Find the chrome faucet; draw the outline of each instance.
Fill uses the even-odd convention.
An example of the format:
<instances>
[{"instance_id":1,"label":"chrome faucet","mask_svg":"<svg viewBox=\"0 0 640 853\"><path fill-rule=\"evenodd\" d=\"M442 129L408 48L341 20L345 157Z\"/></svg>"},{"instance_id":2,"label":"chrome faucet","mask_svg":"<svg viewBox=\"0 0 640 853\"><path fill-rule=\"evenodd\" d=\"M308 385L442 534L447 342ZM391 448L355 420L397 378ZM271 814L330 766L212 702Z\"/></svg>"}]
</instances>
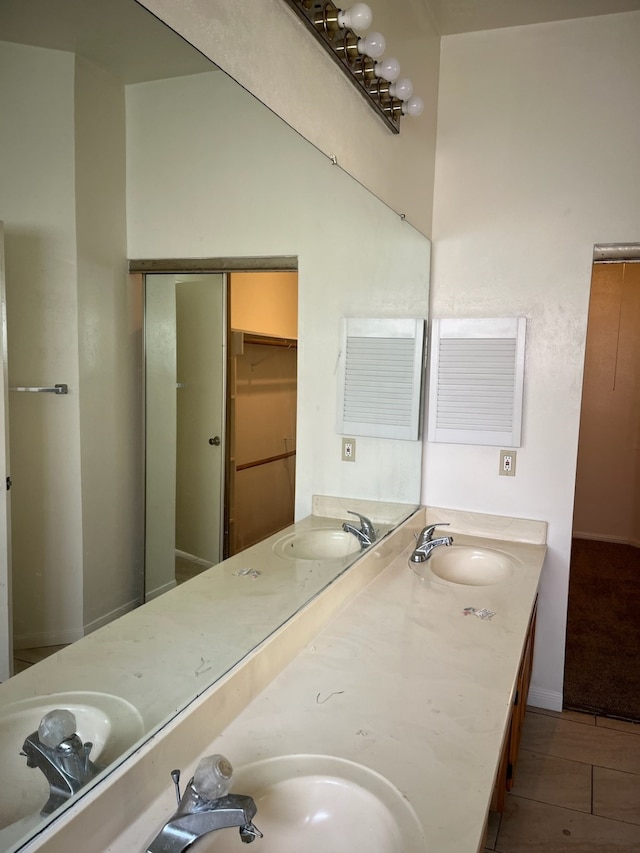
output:
<instances>
[{"instance_id":1,"label":"chrome faucet","mask_svg":"<svg viewBox=\"0 0 640 853\"><path fill-rule=\"evenodd\" d=\"M245 843L251 843L257 838L262 838L262 834L252 822L257 810L254 800L249 796L234 794L227 794L217 797L209 797L198 791L193 777L189 782L182 797L180 797L179 784L180 771L174 770L171 774L175 785L178 799L178 807L174 813L146 849L146 853L183 853L198 839L212 832L225 828L238 827L241 841Z\"/></svg>"},{"instance_id":2,"label":"chrome faucet","mask_svg":"<svg viewBox=\"0 0 640 853\"><path fill-rule=\"evenodd\" d=\"M44 716L38 730L27 737L24 742L21 753L27 760L27 767L40 769L48 781L50 790L49 798L42 808L40 814L45 816L50 814L69 799L85 785L102 771L103 767L93 763L89 758L93 744L89 742L84 743L75 730L76 722L74 715L67 710L55 710ZM53 724L47 725L53 718Z\"/></svg>"},{"instance_id":3,"label":"chrome faucet","mask_svg":"<svg viewBox=\"0 0 640 853\"><path fill-rule=\"evenodd\" d=\"M453 544L453 537L447 536L433 539L433 533L437 527L445 526L449 526L447 522L442 524L436 524L425 527L416 538L416 546L410 557L410 562L420 563L429 559L434 549L439 546L449 546Z\"/></svg>"},{"instance_id":4,"label":"chrome faucet","mask_svg":"<svg viewBox=\"0 0 640 853\"><path fill-rule=\"evenodd\" d=\"M354 535L360 543L362 550L371 545L376 541L376 532L371 521L365 516L353 511L348 511L349 513L357 516L360 521L360 528L348 522L344 522L342 526L343 530Z\"/></svg>"}]
</instances>

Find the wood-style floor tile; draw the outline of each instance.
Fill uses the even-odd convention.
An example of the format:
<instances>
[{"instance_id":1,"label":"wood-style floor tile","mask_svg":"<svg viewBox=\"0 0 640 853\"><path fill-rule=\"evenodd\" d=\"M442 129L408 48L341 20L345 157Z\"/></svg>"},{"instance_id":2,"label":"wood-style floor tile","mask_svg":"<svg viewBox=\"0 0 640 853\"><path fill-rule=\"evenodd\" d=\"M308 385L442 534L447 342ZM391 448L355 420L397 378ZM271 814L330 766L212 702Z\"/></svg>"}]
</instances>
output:
<instances>
[{"instance_id":1,"label":"wood-style floor tile","mask_svg":"<svg viewBox=\"0 0 640 853\"><path fill-rule=\"evenodd\" d=\"M14 659L29 664L35 664L45 659L55 653L65 648L66 644L61 645L45 646L26 649L14 650Z\"/></svg>"},{"instance_id":2,"label":"wood-style floor tile","mask_svg":"<svg viewBox=\"0 0 640 853\"><path fill-rule=\"evenodd\" d=\"M527 709L527 714L539 714L554 717L558 719L569 720L587 725L595 725L596 719L594 715L575 711L565 710L560 712L528 706Z\"/></svg>"},{"instance_id":3,"label":"wood-style floor tile","mask_svg":"<svg viewBox=\"0 0 640 853\"><path fill-rule=\"evenodd\" d=\"M590 765L553 756L535 753L520 749L515 775L515 782L512 791L514 795L587 813L591 813L591 791L592 769Z\"/></svg>"},{"instance_id":4,"label":"wood-style floor tile","mask_svg":"<svg viewBox=\"0 0 640 853\"><path fill-rule=\"evenodd\" d=\"M593 811L596 815L640 825L640 775L622 772L599 767L593 767Z\"/></svg>"},{"instance_id":5,"label":"wood-style floor tile","mask_svg":"<svg viewBox=\"0 0 640 853\"><path fill-rule=\"evenodd\" d=\"M503 816L496 846L497 853L631 853L640 849L640 827L634 825L537 802L508 794L505 812Z\"/></svg>"},{"instance_id":6,"label":"wood-style floor tile","mask_svg":"<svg viewBox=\"0 0 640 853\"><path fill-rule=\"evenodd\" d=\"M640 735L640 723L631 722L603 717L596 717L596 725L599 727L612 729L627 732L633 734Z\"/></svg>"},{"instance_id":7,"label":"wood-style floor tile","mask_svg":"<svg viewBox=\"0 0 640 853\"><path fill-rule=\"evenodd\" d=\"M635 733L596 726L584 725L571 721L539 714L527 714L524 722L521 748L532 752L628 772L640 773L640 740Z\"/></svg>"}]
</instances>

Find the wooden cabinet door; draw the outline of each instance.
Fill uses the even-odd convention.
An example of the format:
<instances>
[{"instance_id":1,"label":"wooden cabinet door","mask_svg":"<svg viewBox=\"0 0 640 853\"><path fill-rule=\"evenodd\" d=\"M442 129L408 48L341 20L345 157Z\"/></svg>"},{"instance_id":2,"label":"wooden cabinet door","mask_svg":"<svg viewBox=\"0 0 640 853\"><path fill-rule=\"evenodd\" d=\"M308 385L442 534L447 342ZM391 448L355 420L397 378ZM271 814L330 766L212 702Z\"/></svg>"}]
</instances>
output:
<instances>
[{"instance_id":1,"label":"wooden cabinet door","mask_svg":"<svg viewBox=\"0 0 640 853\"><path fill-rule=\"evenodd\" d=\"M512 789L526 707L533 662L537 605L536 599L530 621L516 682L516 686L508 730L504 743L491 803L490 810L502 813L504 808L506 793Z\"/></svg>"}]
</instances>

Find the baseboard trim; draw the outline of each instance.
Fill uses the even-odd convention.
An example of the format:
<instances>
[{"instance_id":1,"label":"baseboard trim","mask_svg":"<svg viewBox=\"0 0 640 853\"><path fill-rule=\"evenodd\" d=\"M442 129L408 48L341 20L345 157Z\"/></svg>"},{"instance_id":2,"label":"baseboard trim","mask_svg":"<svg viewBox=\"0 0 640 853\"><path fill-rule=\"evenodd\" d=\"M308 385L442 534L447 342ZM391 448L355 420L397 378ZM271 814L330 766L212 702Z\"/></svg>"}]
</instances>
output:
<instances>
[{"instance_id":1,"label":"baseboard trim","mask_svg":"<svg viewBox=\"0 0 640 853\"><path fill-rule=\"evenodd\" d=\"M175 578L167 583L145 594L145 603L150 601L159 596L167 592L176 587L176 583Z\"/></svg>"},{"instance_id":2,"label":"baseboard trim","mask_svg":"<svg viewBox=\"0 0 640 853\"><path fill-rule=\"evenodd\" d=\"M562 693L537 688L531 685L528 694L527 704L538 708L561 712L563 705L563 697Z\"/></svg>"},{"instance_id":3,"label":"baseboard trim","mask_svg":"<svg viewBox=\"0 0 640 853\"><path fill-rule=\"evenodd\" d=\"M97 630L138 607L141 603L138 597L118 607L106 614L85 625L84 632L85 635L92 633Z\"/></svg>"},{"instance_id":4,"label":"baseboard trim","mask_svg":"<svg viewBox=\"0 0 640 853\"><path fill-rule=\"evenodd\" d=\"M209 561L178 549L175 549L175 554L177 558L181 558L190 562L192 562L205 567L210 567L215 564L213 564Z\"/></svg>"},{"instance_id":5,"label":"baseboard trim","mask_svg":"<svg viewBox=\"0 0 640 853\"><path fill-rule=\"evenodd\" d=\"M59 631L39 632L31 634L14 635L13 642L14 651L35 648L70 644L82 638L84 635L82 630L61 630Z\"/></svg>"},{"instance_id":6,"label":"baseboard trim","mask_svg":"<svg viewBox=\"0 0 640 853\"><path fill-rule=\"evenodd\" d=\"M85 625L83 630L65 630L34 633L30 634L14 635L13 642L14 651L42 647L71 644L139 606L141 602L136 598Z\"/></svg>"},{"instance_id":7,"label":"baseboard trim","mask_svg":"<svg viewBox=\"0 0 640 853\"><path fill-rule=\"evenodd\" d=\"M630 545L636 547L640 547L640 540L636 540L631 538L625 538L613 536L605 534L600 534L588 533L580 531L574 531L572 534L573 538L581 539L591 541L598 541L616 544Z\"/></svg>"}]
</instances>

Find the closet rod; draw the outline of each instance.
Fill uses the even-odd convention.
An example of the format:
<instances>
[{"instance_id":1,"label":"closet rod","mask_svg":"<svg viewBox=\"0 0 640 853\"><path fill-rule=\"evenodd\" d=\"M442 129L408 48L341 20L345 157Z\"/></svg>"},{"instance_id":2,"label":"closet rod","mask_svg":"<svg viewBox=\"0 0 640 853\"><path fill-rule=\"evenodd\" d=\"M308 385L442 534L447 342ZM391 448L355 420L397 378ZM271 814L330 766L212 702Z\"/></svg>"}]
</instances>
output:
<instances>
[{"instance_id":1,"label":"closet rod","mask_svg":"<svg viewBox=\"0 0 640 853\"><path fill-rule=\"evenodd\" d=\"M236 466L236 472L259 466L273 462L286 459L296 455L296 451L295 450L259 460L242 464Z\"/></svg>"}]
</instances>

